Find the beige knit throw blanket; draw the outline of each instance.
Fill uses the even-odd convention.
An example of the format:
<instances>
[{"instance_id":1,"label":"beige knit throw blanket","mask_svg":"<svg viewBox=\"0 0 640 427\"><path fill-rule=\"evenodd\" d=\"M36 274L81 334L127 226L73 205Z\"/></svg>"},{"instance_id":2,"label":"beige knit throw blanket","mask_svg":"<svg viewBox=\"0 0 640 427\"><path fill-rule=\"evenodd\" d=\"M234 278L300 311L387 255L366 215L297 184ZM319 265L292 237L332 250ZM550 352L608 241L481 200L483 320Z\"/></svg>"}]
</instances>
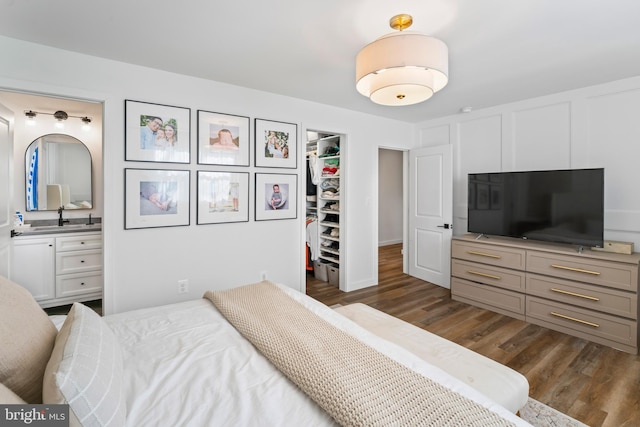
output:
<instances>
[{"instance_id":1,"label":"beige knit throw blanket","mask_svg":"<svg viewBox=\"0 0 640 427\"><path fill-rule=\"evenodd\" d=\"M509 426L513 424L495 413L398 363L330 324L306 308L270 282L262 282L225 291L210 291L205 294L234 327L284 374L339 423L345 426Z\"/></svg>"}]
</instances>

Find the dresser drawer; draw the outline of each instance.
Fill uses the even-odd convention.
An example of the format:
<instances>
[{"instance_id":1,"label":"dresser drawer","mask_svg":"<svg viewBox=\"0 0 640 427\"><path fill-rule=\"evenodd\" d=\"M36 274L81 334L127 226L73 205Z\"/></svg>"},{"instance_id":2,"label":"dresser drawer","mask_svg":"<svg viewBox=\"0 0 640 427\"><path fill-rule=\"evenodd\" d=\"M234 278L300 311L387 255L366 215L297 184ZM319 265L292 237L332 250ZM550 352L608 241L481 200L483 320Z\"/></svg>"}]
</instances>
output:
<instances>
[{"instance_id":1,"label":"dresser drawer","mask_svg":"<svg viewBox=\"0 0 640 427\"><path fill-rule=\"evenodd\" d=\"M86 251L66 252L56 254L56 274L58 275L62 274L77 273L94 270L102 269L102 250L90 250Z\"/></svg>"},{"instance_id":2,"label":"dresser drawer","mask_svg":"<svg viewBox=\"0 0 640 427\"><path fill-rule=\"evenodd\" d=\"M543 252L527 251L527 272L536 273L605 286L630 291L637 291L637 265L612 262L577 256L569 256Z\"/></svg>"},{"instance_id":3,"label":"dresser drawer","mask_svg":"<svg viewBox=\"0 0 640 427\"><path fill-rule=\"evenodd\" d=\"M609 341L633 348L637 347L637 325L636 321L617 317L576 307L531 296L526 297L526 321L573 335L598 342L594 337L600 338L607 341L606 345L611 345Z\"/></svg>"},{"instance_id":4,"label":"dresser drawer","mask_svg":"<svg viewBox=\"0 0 640 427\"><path fill-rule=\"evenodd\" d=\"M97 249L102 249L102 238L101 234L82 234L66 237L56 237L56 251L58 252L82 250Z\"/></svg>"},{"instance_id":5,"label":"dresser drawer","mask_svg":"<svg viewBox=\"0 0 640 427\"><path fill-rule=\"evenodd\" d=\"M520 249L463 241L452 240L452 258L454 258L482 263L501 267L515 269L525 269L526 251Z\"/></svg>"},{"instance_id":6,"label":"dresser drawer","mask_svg":"<svg viewBox=\"0 0 640 427\"><path fill-rule=\"evenodd\" d=\"M454 259L452 259L452 276L466 279L472 281L491 285L513 290L525 291L525 273L521 271L517 271L493 266Z\"/></svg>"},{"instance_id":7,"label":"dresser drawer","mask_svg":"<svg viewBox=\"0 0 640 427\"><path fill-rule=\"evenodd\" d=\"M464 302L519 319L524 320L525 296L526 295L504 289L476 283L457 278L452 278L451 287L451 291L452 299Z\"/></svg>"},{"instance_id":8,"label":"dresser drawer","mask_svg":"<svg viewBox=\"0 0 640 427\"><path fill-rule=\"evenodd\" d=\"M589 309L626 317L632 319L637 319L637 294L588 284L532 274L526 274L526 293L560 302L566 303Z\"/></svg>"},{"instance_id":9,"label":"dresser drawer","mask_svg":"<svg viewBox=\"0 0 640 427\"><path fill-rule=\"evenodd\" d=\"M67 297L102 291L103 277L102 271L94 271L95 272L69 274L56 277L56 297Z\"/></svg>"}]
</instances>

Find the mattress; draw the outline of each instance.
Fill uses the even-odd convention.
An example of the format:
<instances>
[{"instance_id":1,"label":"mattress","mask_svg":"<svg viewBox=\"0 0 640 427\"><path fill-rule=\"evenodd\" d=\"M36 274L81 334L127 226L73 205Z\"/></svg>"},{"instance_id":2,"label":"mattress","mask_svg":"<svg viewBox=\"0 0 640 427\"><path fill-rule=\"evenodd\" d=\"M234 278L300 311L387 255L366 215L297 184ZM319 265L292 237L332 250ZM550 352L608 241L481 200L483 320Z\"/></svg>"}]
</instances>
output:
<instances>
[{"instance_id":1,"label":"mattress","mask_svg":"<svg viewBox=\"0 0 640 427\"><path fill-rule=\"evenodd\" d=\"M361 303L357 303L335 308L334 310L347 317L359 325L381 337L406 349L428 362L438 367L494 400L502 406L514 413L518 412L528 401L529 386L527 379L520 373L473 351L392 316Z\"/></svg>"},{"instance_id":2,"label":"mattress","mask_svg":"<svg viewBox=\"0 0 640 427\"><path fill-rule=\"evenodd\" d=\"M331 418L273 366L229 324L208 300L201 299L159 307L139 310L104 317L123 348L127 412L127 426L181 425L186 426L225 425L252 426L301 425L331 426L336 424ZM528 424L476 390L404 349L375 335L324 305L298 292L282 286L289 295L332 324L412 369L435 380L481 404L517 425Z\"/></svg>"}]
</instances>

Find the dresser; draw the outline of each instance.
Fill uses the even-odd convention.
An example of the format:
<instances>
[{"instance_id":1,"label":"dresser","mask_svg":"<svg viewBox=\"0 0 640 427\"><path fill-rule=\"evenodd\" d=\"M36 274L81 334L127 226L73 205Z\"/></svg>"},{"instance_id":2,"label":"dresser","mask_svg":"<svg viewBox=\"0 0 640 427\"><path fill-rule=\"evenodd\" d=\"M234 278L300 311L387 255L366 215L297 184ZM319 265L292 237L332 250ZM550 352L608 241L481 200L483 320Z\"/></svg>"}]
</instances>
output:
<instances>
[{"instance_id":1,"label":"dresser","mask_svg":"<svg viewBox=\"0 0 640 427\"><path fill-rule=\"evenodd\" d=\"M638 354L638 290L640 254L636 253L630 255L592 251L588 248L579 253L576 246L498 237L482 237L478 240L476 234L454 237L452 242L451 271L451 294L453 299L631 353Z\"/></svg>"}]
</instances>

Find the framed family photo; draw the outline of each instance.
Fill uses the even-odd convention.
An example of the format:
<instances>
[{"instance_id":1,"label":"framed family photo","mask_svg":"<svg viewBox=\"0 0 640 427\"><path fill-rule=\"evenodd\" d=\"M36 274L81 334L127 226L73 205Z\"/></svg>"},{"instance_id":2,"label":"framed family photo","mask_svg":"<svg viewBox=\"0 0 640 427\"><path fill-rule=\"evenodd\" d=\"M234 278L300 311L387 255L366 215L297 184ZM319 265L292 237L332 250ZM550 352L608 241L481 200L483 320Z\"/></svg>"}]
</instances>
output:
<instances>
[{"instance_id":1,"label":"framed family photo","mask_svg":"<svg viewBox=\"0 0 640 427\"><path fill-rule=\"evenodd\" d=\"M197 224L211 224L249 221L249 172L242 172L197 171L197 192L198 196L197 219Z\"/></svg>"},{"instance_id":2,"label":"framed family photo","mask_svg":"<svg viewBox=\"0 0 640 427\"><path fill-rule=\"evenodd\" d=\"M125 100L125 160L132 161L162 162L171 163L190 163L190 142L191 110L187 108L128 100Z\"/></svg>"},{"instance_id":3,"label":"framed family photo","mask_svg":"<svg viewBox=\"0 0 640 427\"><path fill-rule=\"evenodd\" d=\"M255 119L255 166L262 167L289 168L297 168L297 125L292 123L288 123L259 119Z\"/></svg>"},{"instance_id":4,"label":"framed family photo","mask_svg":"<svg viewBox=\"0 0 640 427\"><path fill-rule=\"evenodd\" d=\"M277 174L257 173L255 180L255 221L267 220L288 219L297 218L297 175L293 174Z\"/></svg>"},{"instance_id":5,"label":"framed family photo","mask_svg":"<svg viewBox=\"0 0 640 427\"><path fill-rule=\"evenodd\" d=\"M156 227L183 226L190 224L190 171L184 170L125 169L125 229L151 228Z\"/></svg>"},{"instance_id":6,"label":"framed family photo","mask_svg":"<svg viewBox=\"0 0 640 427\"><path fill-rule=\"evenodd\" d=\"M250 119L246 117L198 110L198 160L198 164L215 165L249 166L249 158L250 134L249 129Z\"/></svg>"}]
</instances>

